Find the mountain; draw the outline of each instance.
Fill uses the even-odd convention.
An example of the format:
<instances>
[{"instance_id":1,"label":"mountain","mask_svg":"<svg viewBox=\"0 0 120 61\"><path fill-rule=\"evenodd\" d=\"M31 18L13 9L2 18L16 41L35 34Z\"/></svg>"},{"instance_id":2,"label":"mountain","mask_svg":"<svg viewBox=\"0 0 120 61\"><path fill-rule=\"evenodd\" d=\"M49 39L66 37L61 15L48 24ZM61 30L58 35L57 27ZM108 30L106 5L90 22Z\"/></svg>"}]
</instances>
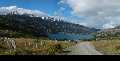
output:
<instances>
[{"instance_id":1,"label":"mountain","mask_svg":"<svg viewBox=\"0 0 120 61\"><path fill-rule=\"evenodd\" d=\"M116 26L115 29L120 29L120 25L118 26Z\"/></svg>"},{"instance_id":2,"label":"mountain","mask_svg":"<svg viewBox=\"0 0 120 61\"><path fill-rule=\"evenodd\" d=\"M119 39L120 37L120 26L116 26L115 28L105 29L104 29L100 31L98 31L96 36L98 37L96 38L103 39L101 38L105 39L108 38L106 39L111 39L115 38Z\"/></svg>"},{"instance_id":3,"label":"mountain","mask_svg":"<svg viewBox=\"0 0 120 61\"><path fill-rule=\"evenodd\" d=\"M32 10L21 8L16 7L18 6L10 6L8 7L0 7L0 15L15 14L20 15L22 15L27 14L31 16L31 15L35 17L45 16L49 16L47 14L41 11L36 10Z\"/></svg>"},{"instance_id":4,"label":"mountain","mask_svg":"<svg viewBox=\"0 0 120 61\"><path fill-rule=\"evenodd\" d=\"M77 24L67 22L59 18L50 17L50 16L39 13L36 14L36 11L29 10L15 7L10 7L12 8L8 7L10 8L2 7L4 8L0 8L0 34L1 32L0 36L15 37L23 36L21 37L30 36L48 36L49 33L56 33L60 32L69 33L82 34L80 33L85 34L90 34L97 31L96 29L87 27Z\"/></svg>"}]
</instances>

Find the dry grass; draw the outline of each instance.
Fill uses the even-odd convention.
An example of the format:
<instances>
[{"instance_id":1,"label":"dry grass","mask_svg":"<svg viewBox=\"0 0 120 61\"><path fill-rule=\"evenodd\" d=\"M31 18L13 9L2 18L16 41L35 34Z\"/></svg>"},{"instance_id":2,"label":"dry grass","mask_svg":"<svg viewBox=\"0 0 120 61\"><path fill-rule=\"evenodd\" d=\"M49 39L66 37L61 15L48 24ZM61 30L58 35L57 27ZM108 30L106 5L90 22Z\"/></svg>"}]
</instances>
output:
<instances>
[{"instance_id":1,"label":"dry grass","mask_svg":"<svg viewBox=\"0 0 120 61\"><path fill-rule=\"evenodd\" d=\"M15 39L16 43L16 49L14 50L4 49L3 51L1 48L0 53L2 55L55 55L57 53L62 52L63 49L73 45L76 44L74 42L70 42L66 41L68 42L63 41L59 41L49 40L38 39L26 38L17 38Z\"/></svg>"},{"instance_id":2,"label":"dry grass","mask_svg":"<svg viewBox=\"0 0 120 61\"><path fill-rule=\"evenodd\" d=\"M106 55L120 55L120 40L115 39L113 40L104 40L94 41L92 42L94 46L95 46L97 50Z\"/></svg>"}]
</instances>

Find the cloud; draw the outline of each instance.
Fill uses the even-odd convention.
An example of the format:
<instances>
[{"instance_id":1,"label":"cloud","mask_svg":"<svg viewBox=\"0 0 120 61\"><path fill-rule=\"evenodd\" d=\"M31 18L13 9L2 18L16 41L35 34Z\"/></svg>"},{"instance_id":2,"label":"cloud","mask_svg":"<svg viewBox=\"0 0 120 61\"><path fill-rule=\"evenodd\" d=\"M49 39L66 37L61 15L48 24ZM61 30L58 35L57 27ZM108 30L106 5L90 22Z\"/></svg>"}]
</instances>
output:
<instances>
[{"instance_id":1,"label":"cloud","mask_svg":"<svg viewBox=\"0 0 120 61\"><path fill-rule=\"evenodd\" d=\"M63 7L61 7L52 14L62 16L64 11L65 11L65 8Z\"/></svg>"},{"instance_id":2,"label":"cloud","mask_svg":"<svg viewBox=\"0 0 120 61\"><path fill-rule=\"evenodd\" d=\"M78 23L81 25L87 26L87 23Z\"/></svg>"},{"instance_id":3,"label":"cloud","mask_svg":"<svg viewBox=\"0 0 120 61\"><path fill-rule=\"evenodd\" d=\"M32 10L21 8L16 7L18 6L10 6L8 7L0 7L0 13L1 15L5 15L12 12L15 12L20 15L25 14L32 14L36 16L49 16L47 14L41 11L37 10Z\"/></svg>"},{"instance_id":4,"label":"cloud","mask_svg":"<svg viewBox=\"0 0 120 61\"><path fill-rule=\"evenodd\" d=\"M114 26L112 24L108 23L109 24L104 24L103 27L104 29L109 28L114 28Z\"/></svg>"},{"instance_id":5,"label":"cloud","mask_svg":"<svg viewBox=\"0 0 120 61\"><path fill-rule=\"evenodd\" d=\"M87 26L99 28L104 28L102 27L106 28L107 27L103 27L107 24L111 24L109 23L113 22L113 25L120 25L120 0L60 0L62 1L58 4L66 4L72 9L71 14L78 17L85 17L85 18L84 20L80 20L81 23L86 23L87 25ZM110 27L112 27L111 25Z\"/></svg>"},{"instance_id":6,"label":"cloud","mask_svg":"<svg viewBox=\"0 0 120 61\"><path fill-rule=\"evenodd\" d=\"M110 28L114 28L115 26L113 22L112 21L109 23L107 23L103 25L103 29Z\"/></svg>"}]
</instances>

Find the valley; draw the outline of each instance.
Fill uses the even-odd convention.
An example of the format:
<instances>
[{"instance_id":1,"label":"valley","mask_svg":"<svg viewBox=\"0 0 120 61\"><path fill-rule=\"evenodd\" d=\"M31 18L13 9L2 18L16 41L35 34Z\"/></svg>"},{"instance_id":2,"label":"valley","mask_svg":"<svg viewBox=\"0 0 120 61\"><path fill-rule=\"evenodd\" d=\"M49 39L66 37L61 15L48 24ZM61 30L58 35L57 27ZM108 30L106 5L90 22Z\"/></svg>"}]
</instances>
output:
<instances>
[{"instance_id":1,"label":"valley","mask_svg":"<svg viewBox=\"0 0 120 61\"><path fill-rule=\"evenodd\" d=\"M94 38L95 35L92 33L97 31L97 29L95 29L87 27L77 24L66 22L65 21L61 19L57 19L49 17L30 17L29 14L21 15L15 13L16 11L14 12L10 12L9 14L5 15L0 15L0 55L56 55L60 54L65 51L63 50L66 48L76 45L76 41L77 42L80 40L85 40L94 39Z\"/></svg>"},{"instance_id":2,"label":"valley","mask_svg":"<svg viewBox=\"0 0 120 61\"><path fill-rule=\"evenodd\" d=\"M56 18L51 16L43 15L39 14L39 15L27 12L26 11L24 8L24 10L21 8L14 8L16 9L8 10L6 9L5 13L2 12L0 15L0 55L63 55L61 54L66 55L109 55L120 54L120 26L117 26L113 28L105 29L100 29L92 28L82 25L70 22L60 18ZM19 12L25 10L22 14ZM5 8L4 9L5 11ZM64 51L65 50L67 51Z\"/></svg>"}]
</instances>

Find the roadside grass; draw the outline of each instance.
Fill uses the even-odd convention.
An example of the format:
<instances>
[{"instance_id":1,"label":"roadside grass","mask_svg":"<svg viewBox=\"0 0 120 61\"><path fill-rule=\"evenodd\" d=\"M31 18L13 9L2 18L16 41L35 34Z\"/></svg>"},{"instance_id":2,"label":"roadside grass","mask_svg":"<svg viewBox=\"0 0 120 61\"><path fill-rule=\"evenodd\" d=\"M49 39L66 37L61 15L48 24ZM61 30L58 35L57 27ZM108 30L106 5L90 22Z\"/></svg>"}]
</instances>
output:
<instances>
[{"instance_id":1,"label":"roadside grass","mask_svg":"<svg viewBox=\"0 0 120 61\"><path fill-rule=\"evenodd\" d=\"M17 38L15 39L16 43L16 49L12 50L14 49L9 49L6 47L7 46L1 43L0 46L0 55L56 55L57 53L61 53L63 50L64 49L73 45L76 45L74 44L76 43L67 41L65 42L66 41L61 41L49 40L45 39L47 40L42 39L38 39L26 38Z\"/></svg>"},{"instance_id":2,"label":"roadside grass","mask_svg":"<svg viewBox=\"0 0 120 61\"><path fill-rule=\"evenodd\" d=\"M120 55L120 40L118 39L115 39L111 40L106 40L92 41L92 42L96 49L100 52L106 55Z\"/></svg>"}]
</instances>

